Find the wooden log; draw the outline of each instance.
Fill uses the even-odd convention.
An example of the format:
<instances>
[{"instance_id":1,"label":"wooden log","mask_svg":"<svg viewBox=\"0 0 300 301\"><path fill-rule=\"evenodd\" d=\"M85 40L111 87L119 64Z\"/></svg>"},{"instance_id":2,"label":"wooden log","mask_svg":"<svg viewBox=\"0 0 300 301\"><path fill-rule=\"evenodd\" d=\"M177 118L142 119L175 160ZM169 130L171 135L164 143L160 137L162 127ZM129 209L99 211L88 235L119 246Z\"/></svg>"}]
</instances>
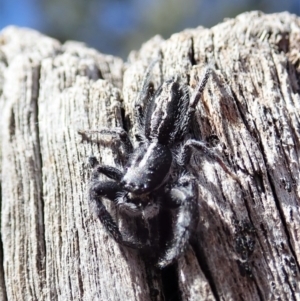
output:
<instances>
[{"instance_id":1,"label":"wooden log","mask_svg":"<svg viewBox=\"0 0 300 301\"><path fill-rule=\"evenodd\" d=\"M300 207L299 171L300 167L300 96L300 18L286 13L266 15L259 12L250 12L226 21L210 29L200 28L186 30L165 40L158 36L145 43L140 50L130 54L126 64L119 58L102 54L80 43L70 42L64 44L31 30L9 27L0 32L1 188L1 232L3 259L0 268L0 300L252 300L300 300L299 281L300 245L299 241ZM171 76L180 76L181 81L194 88L206 65L210 64L213 71L196 112L194 136L214 148L240 180L240 184L225 173L218 163L201 155L196 155L190 168L197 179L199 186L198 204L200 211L200 223L184 255L173 265L161 271L145 263L138 252L119 245L109 236L99 221L94 219L87 202L87 187L90 175L87 158L91 153L107 164L118 164L118 156L108 147L95 143L82 142L78 130L105 127L126 127L133 140L137 129L133 117L133 104L140 90L147 66L161 55L161 62L153 71L152 78L156 87ZM131 231L131 219L119 214L111 204L105 203L123 230Z\"/></svg>"}]
</instances>

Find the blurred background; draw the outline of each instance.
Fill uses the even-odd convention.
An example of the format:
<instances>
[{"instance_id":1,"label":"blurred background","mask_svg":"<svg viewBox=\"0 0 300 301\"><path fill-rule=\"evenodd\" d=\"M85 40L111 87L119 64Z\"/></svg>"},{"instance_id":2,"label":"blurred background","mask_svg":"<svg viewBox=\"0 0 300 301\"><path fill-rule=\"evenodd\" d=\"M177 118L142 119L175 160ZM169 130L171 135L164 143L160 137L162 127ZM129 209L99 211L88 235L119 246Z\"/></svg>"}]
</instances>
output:
<instances>
[{"instance_id":1,"label":"blurred background","mask_svg":"<svg viewBox=\"0 0 300 301\"><path fill-rule=\"evenodd\" d=\"M207 0L0 0L0 30L9 25L14 25L33 28L62 42L69 40L83 41L88 45L97 49L101 52L120 56L125 59L131 50L139 49L141 44L156 34L160 34L167 39L171 34L187 28L192 28L200 25L210 27L220 22L225 18L231 18L243 12L253 10L260 10L266 13L288 11L295 14L300 15L300 0Z\"/></svg>"}]
</instances>

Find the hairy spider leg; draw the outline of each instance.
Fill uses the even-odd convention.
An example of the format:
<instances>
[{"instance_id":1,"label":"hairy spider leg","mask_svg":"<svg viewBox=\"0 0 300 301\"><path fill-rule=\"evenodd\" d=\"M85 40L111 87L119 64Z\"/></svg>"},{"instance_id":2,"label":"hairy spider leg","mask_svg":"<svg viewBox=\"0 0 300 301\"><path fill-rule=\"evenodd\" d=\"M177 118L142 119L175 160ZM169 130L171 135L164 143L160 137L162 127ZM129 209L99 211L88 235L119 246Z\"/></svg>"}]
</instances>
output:
<instances>
[{"instance_id":1,"label":"hairy spider leg","mask_svg":"<svg viewBox=\"0 0 300 301\"><path fill-rule=\"evenodd\" d=\"M175 225L173 231L174 234L172 240L168 243L167 248L163 255L159 259L157 265L159 268L163 268L171 263L181 255L185 250L193 229L196 229L199 219L199 210L197 202L198 194L198 190L196 182L194 178L186 174L179 178L178 184L174 185L170 191L170 200L173 204L172 207L177 206L178 210L174 224Z\"/></svg>"},{"instance_id":2,"label":"hairy spider leg","mask_svg":"<svg viewBox=\"0 0 300 301\"><path fill-rule=\"evenodd\" d=\"M119 194L123 192L123 188L120 186L119 182L122 176L122 172L118 169L114 167L105 165L100 165L96 158L94 156L90 156L89 159L90 164L93 168L90 187L89 188L89 200L90 206L96 217L100 219L101 222L104 226L107 231L114 239L118 243L126 246L131 248L138 249L144 248L144 244L140 242L125 239L122 235L116 223L102 202L102 197L104 197L116 204ZM99 181L99 174L103 174L110 178L116 181Z\"/></svg>"},{"instance_id":3,"label":"hairy spider leg","mask_svg":"<svg viewBox=\"0 0 300 301\"><path fill-rule=\"evenodd\" d=\"M151 75L155 65L159 62L161 61L162 57L161 53L160 53L158 58L152 61L151 63L148 67L144 76L144 78L141 91L138 94L136 99L134 103L134 114L135 120L138 126L139 131L142 132L142 135L140 134L137 135L137 139L138 141L143 140L143 139L145 135L145 109L151 100L154 94L154 86L153 82L150 81ZM160 65L161 81L161 85L162 83L162 72L161 67Z\"/></svg>"},{"instance_id":4,"label":"hairy spider leg","mask_svg":"<svg viewBox=\"0 0 300 301\"><path fill-rule=\"evenodd\" d=\"M154 86L152 82L148 81L148 82L144 84L142 90L136 100L134 106L134 117L138 127L139 132L143 133L137 135L137 140L143 140L145 135L145 128L144 130L145 122L145 107L152 97L153 97L154 93Z\"/></svg>"},{"instance_id":5,"label":"hairy spider leg","mask_svg":"<svg viewBox=\"0 0 300 301\"><path fill-rule=\"evenodd\" d=\"M207 157L218 162L218 163L224 171L240 184L241 184L240 179L229 169L221 158L213 151L206 146L204 142L199 141L192 139L188 139L182 147L180 152L178 156L177 157L177 161L180 166L184 166L189 163L191 157L193 153L193 149L195 149L200 152L201 152Z\"/></svg>"},{"instance_id":6,"label":"hairy spider leg","mask_svg":"<svg viewBox=\"0 0 300 301\"><path fill-rule=\"evenodd\" d=\"M190 98L189 87L185 85L180 89L182 95L179 103L177 120L175 120L174 125L174 129L170 141L172 143L175 141L180 141L187 133L198 103L200 99L209 78L211 72L211 68L206 68L204 73L196 88L194 90Z\"/></svg>"},{"instance_id":7,"label":"hairy spider leg","mask_svg":"<svg viewBox=\"0 0 300 301\"><path fill-rule=\"evenodd\" d=\"M117 242L122 243L123 239L122 235L119 230L117 225L114 221L102 202L101 198L105 197L113 201L116 199L118 193L121 189L117 182L113 181L99 181L98 177L102 172L100 171L101 169L99 165L96 165L98 163L95 159L95 157L90 157L89 161L94 163L92 164L97 166L93 169L91 183L89 189L89 203L92 211L98 219L99 218L102 223L108 232ZM110 175L114 175L113 170L109 170L108 173ZM118 177L118 173L114 177ZM105 170L105 168L102 168L102 171Z\"/></svg>"},{"instance_id":8,"label":"hairy spider leg","mask_svg":"<svg viewBox=\"0 0 300 301\"><path fill-rule=\"evenodd\" d=\"M125 153L129 155L133 150L133 146L128 136L128 133L122 128L118 127L113 129L105 128L101 128L97 130L80 130L79 129L78 134L80 134L82 138L82 141L87 141L92 142L99 143L104 146L110 146L112 142L108 142L106 137L109 136L113 137L115 141L116 140L124 147ZM97 139L93 139L87 135L91 135L93 134L98 134L102 136L103 137L97 137ZM117 146L116 146L117 151L121 147Z\"/></svg>"},{"instance_id":9,"label":"hairy spider leg","mask_svg":"<svg viewBox=\"0 0 300 301\"><path fill-rule=\"evenodd\" d=\"M197 105L204 90L207 82L209 78L211 71L210 67L206 68L202 77L198 84L197 88L195 89L190 100L190 108L192 112L194 111Z\"/></svg>"}]
</instances>

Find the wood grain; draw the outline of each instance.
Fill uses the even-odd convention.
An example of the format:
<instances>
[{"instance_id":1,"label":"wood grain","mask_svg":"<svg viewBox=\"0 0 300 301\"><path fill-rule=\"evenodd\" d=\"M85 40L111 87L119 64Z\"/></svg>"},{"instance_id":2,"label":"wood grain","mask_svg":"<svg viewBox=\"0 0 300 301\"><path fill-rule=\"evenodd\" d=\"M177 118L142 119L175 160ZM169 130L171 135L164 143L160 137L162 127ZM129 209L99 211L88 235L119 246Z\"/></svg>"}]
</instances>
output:
<instances>
[{"instance_id":1,"label":"wood grain","mask_svg":"<svg viewBox=\"0 0 300 301\"><path fill-rule=\"evenodd\" d=\"M300 207L300 139L300 81L300 18L286 13L267 15L258 12L251 12L223 22L210 29L200 27L175 34L166 40L156 36L130 55L126 63L115 57L101 54L81 43L69 42L64 44L29 29L9 27L0 32L1 187L1 232L3 259L0 269L0 300L248 300L300 300L299 283L300 245L299 241ZM90 172L86 159L91 153L107 164L118 165L118 156L108 147L95 143L82 142L77 130L125 126L133 138L137 130L133 118L133 103L139 92L148 65L160 55L162 59L152 72L155 86L172 76L178 76L193 89L207 64L212 65L213 72L197 109L194 130L196 137L215 147L216 151L241 180L239 184L224 172L217 163L200 154L196 155L190 170L198 178L200 218L199 226L187 251L173 267L161 272L146 264L137 252L118 245L108 236L100 222L93 218L87 203L87 186ZM105 203L124 231L131 231L131 221L120 215L109 203Z\"/></svg>"}]
</instances>

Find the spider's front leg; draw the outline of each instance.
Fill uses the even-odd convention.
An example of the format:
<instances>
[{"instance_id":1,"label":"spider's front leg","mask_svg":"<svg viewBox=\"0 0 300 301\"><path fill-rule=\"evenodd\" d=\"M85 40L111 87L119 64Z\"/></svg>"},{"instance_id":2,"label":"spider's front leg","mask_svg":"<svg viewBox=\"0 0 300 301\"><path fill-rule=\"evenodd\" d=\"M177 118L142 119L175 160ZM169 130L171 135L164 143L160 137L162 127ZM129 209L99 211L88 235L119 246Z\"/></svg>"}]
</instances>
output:
<instances>
[{"instance_id":1,"label":"spider's front leg","mask_svg":"<svg viewBox=\"0 0 300 301\"><path fill-rule=\"evenodd\" d=\"M143 141L145 136L145 108L153 96L154 92L154 87L153 83L149 81L149 78L146 78L146 82L144 82L142 89L137 98L134 104L134 117L139 131L140 132L135 135L137 140L139 141Z\"/></svg>"},{"instance_id":2,"label":"spider's front leg","mask_svg":"<svg viewBox=\"0 0 300 301\"><path fill-rule=\"evenodd\" d=\"M107 210L102 201L103 196L116 204L118 199L119 195L123 194L123 198L126 199L126 195L124 195L122 186L119 183L123 175L123 173L118 169L112 166L100 165L96 158L92 155L89 159L89 162L93 170L89 190L89 201L90 207L95 217L99 219L104 226L107 231L114 239L118 243L134 249L140 249L145 246L139 241L129 240L122 234L117 225L110 214ZM99 181L99 174L103 174L110 178L116 181Z\"/></svg>"},{"instance_id":3,"label":"spider's front leg","mask_svg":"<svg viewBox=\"0 0 300 301\"><path fill-rule=\"evenodd\" d=\"M117 194L121 192L121 187L117 182L113 181L99 181L99 175L104 174L113 179L118 180L122 175L121 171L115 168L107 166L101 166L95 157L92 156L88 158L90 164L93 169L89 190L89 201L90 207L94 215L99 219L106 229L111 236L119 243L123 243L123 238L121 234L117 225L107 210L102 202L102 197L105 197L112 201L115 201L117 197Z\"/></svg>"},{"instance_id":4,"label":"spider's front leg","mask_svg":"<svg viewBox=\"0 0 300 301\"><path fill-rule=\"evenodd\" d=\"M157 266L161 268L165 267L170 264L176 259L184 252L192 233L196 228L198 223L199 217L198 194L198 190L196 182L194 178L190 176L185 174L179 178L178 183L172 187L169 193L170 197L168 201L171 207L178 207L178 211L175 220L173 232L173 237L171 241L167 244L167 248L163 255L159 259Z\"/></svg>"}]
</instances>

